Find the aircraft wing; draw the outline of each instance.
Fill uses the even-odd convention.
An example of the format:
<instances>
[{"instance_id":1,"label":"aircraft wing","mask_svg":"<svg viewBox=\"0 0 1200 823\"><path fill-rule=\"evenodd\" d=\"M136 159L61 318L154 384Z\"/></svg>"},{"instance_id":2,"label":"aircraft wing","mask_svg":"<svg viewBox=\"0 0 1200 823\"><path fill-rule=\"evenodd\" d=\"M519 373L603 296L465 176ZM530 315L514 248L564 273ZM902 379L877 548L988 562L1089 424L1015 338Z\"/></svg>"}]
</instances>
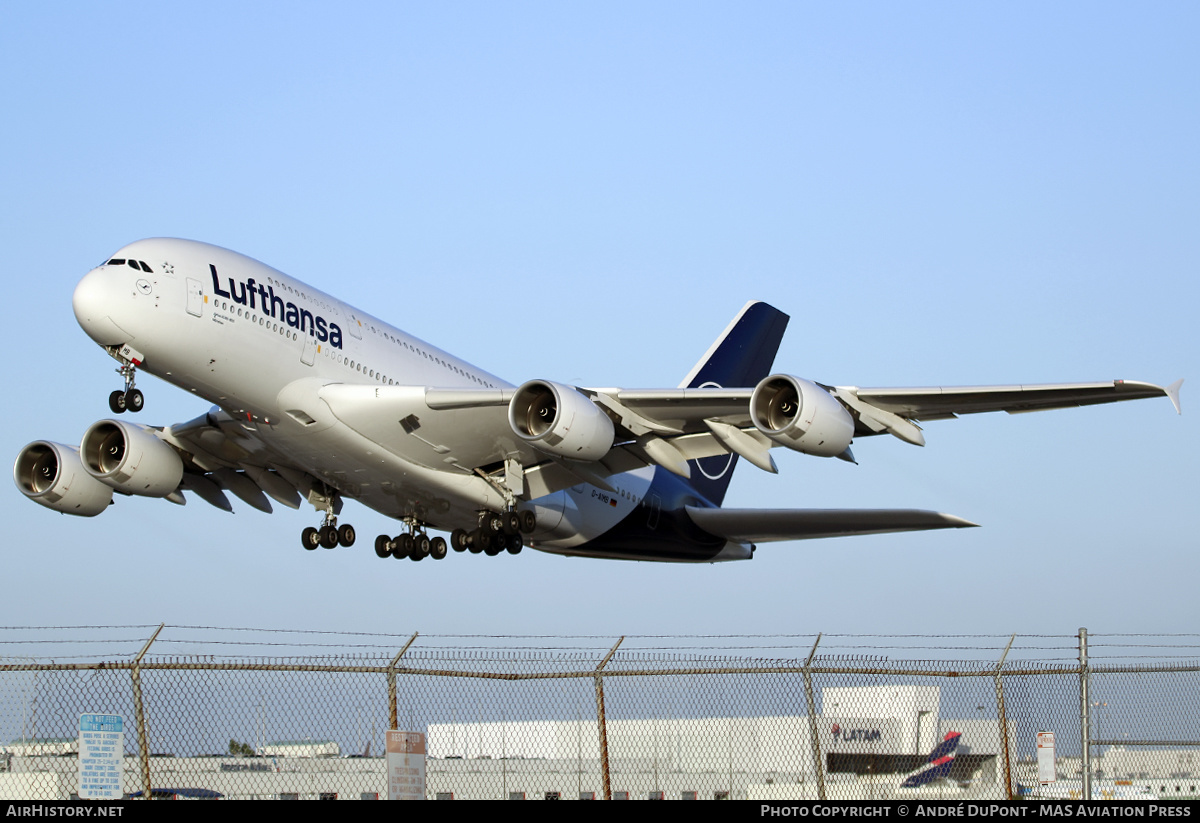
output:
<instances>
[{"instance_id":1,"label":"aircraft wing","mask_svg":"<svg viewBox=\"0 0 1200 823\"><path fill-rule=\"evenodd\" d=\"M900 509L817 509L805 510L704 508L688 506L686 512L696 525L708 533L739 543L762 543L845 536L942 529L976 527L975 523L950 515L931 511Z\"/></svg>"},{"instance_id":2,"label":"aircraft wing","mask_svg":"<svg viewBox=\"0 0 1200 823\"><path fill-rule=\"evenodd\" d=\"M837 392L852 392L862 401L882 410L912 419L930 420L955 417L959 415L996 411L1017 413L1084 406L1168 395L1178 411L1181 380L1166 388L1145 382L1115 380L1106 382L1062 384L990 386L945 388L838 388Z\"/></svg>"},{"instance_id":3,"label":"aircraft wing","mask_svg":"<svg viewBox=\"0 0 1200 823\"><path fill-rule=\"evenodd\" d=\"M750 417L754 388L697 388L651 389L585 388L533 381L539 390L552 386L563 417L569 412L611 422L611 436L604 447L584 459L565 456L517 434L510 423L509 403L526 392L526 387L497 389L371 386L331 383L319 387L318 395L335 417L372 442L433 467L492 475L509 483L519 495L533 498L586 481L605 488L604 477L656 464L685 477L690 476L690 460L735 453L764 470L776 471L769 450L779 444L805 451L758 429ZM990 411L1023 412L1168 396L1178 409L1179 381L1166 388L1143 382L1117 380L1095 383L966 387L898 388L829 387L802 380L808 390L836 401L838 414L847 413L855 438L888 432L908 442L924 446L924 436L917 422Z\"/></svg>"}]
</instances>

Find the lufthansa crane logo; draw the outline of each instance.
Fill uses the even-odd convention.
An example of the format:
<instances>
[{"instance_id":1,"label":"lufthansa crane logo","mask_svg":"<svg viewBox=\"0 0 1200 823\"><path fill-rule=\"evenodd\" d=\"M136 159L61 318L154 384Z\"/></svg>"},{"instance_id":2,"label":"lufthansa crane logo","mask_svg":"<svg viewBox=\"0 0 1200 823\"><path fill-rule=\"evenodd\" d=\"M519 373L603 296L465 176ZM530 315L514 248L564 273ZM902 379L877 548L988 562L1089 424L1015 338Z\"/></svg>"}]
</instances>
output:
<instances>
[{"instance_id":1,"label":"lufthansa crane logo","mask_svg":"<svg viewBox=\"0 0 1200 823\"><path fill-rule=\"evenodd\" d=\"M723 456L719 455L705 458L698 458L693 462L703 476L710 480L719 480L727 475L733 465L734 454L730 453ZM697 388L724 388L718 384L710 381L702 384Z\"/></svg>"}]
</instances>

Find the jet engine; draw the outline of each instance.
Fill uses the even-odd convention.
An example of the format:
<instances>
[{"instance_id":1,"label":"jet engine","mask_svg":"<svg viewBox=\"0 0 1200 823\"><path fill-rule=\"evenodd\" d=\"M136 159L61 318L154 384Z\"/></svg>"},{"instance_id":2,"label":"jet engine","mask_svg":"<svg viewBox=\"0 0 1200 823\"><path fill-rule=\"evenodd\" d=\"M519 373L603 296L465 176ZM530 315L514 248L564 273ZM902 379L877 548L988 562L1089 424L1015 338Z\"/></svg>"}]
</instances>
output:
<instances>
[{"instance_id":1,"label":"jet engine","mask_svg":"<svg viewBox=\"0 0 1200 823\"><path fill-rule=\"evenodd\" d=\"M104 511L112 503L113 489L93 477L85 471L78 451L75 447L47 441L36 441L27 445L19 454L14 466L14 479L21 492L31 500L55 511L81 516L94 516Z\"/></svg>"},{"instance_id":2,"label":"jet engine","mask_svg":"<svg viewBox=\"0 0 1200 823\"><path fill-rule=\"evenodd\" d=\"M87 472L99 481L121 492L150 497L165 497L178 489L183 473L183 462L176 450L145 428L134 424L113 420L102 420L92 425L84 435L80 448L80 456Z\"/></svg>"},{"instance_id":3,"label":"jet engine","mask_svg":"<svg viewBox=\"0 0 1200 823\"><path fill-rule=\"evenodd\" d=\"M572 387L546 381L535 380L523 384L516 392L509 404L509 422L514 432L539 450L565 458L592 461L602 458L612 447L615 435L613 422L592 400Z\"/></svg>"},{"instance_id":4,"label":"jet engine","mask_svg":"<svg viewBox=\"0 0 1200 823\"><path fill-rule=\"evenodd\" d=\"M752 421L759 431L778 444L809 455L829 457L841 455L850 445L855 427L853 418L844 406L828 392L813 382L788 375L773 375L764 379L756 387L750 400L750 413Z\"/></svg>"}]
</instances>

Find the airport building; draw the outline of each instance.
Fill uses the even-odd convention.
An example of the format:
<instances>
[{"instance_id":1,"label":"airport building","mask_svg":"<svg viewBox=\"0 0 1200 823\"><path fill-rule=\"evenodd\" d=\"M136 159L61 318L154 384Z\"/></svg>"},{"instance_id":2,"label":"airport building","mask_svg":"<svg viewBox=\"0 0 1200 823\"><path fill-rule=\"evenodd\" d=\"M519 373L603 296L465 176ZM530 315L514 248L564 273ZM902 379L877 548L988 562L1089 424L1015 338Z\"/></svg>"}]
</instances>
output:
<instances>
[{"instance_id":1,"label":"airport building","mask_svg":"<svg viewBox=\"0 0 1200 823\"><path fill-rule=\"evenodd\" d=\"M995 717L942 718L937 686L897 685L822 689L819 715L673 718L607 718L610 788L618 799L817 799L819 779L829 800L909 797L1001 799L1004 795L1004 742ZM599 734L595 721L527 720L430 724L427 728L426 796L431 799L587 799L604 797ZM335 741L293 740L264 745L255 757L151 757L152 786L239 798L320 799L371 799L387 796L387 767L384 757L344 757ZM77 743L70 739L11 741L0 752L0 797L67 800L75 790L78 768ZM1106 780L1125 778L1149 787L1161 798L1195 795L1192 752L1140 751L1115 747L1092 761ZM905 779L928 772L930 754L940 747L950 754L937 778L906 789ZM123 786L130 794L142 788L138 758L125 756ZM1077 777L1078 758L1059 758L1060 774L1067 782ZM1030 763L1012 763L1014 784L1030 785ZM819 777L814 766L814 732L824 770ZM1010 723L1007 745L1012 757L1017 750Z\"/></svg>"}]
</instances>

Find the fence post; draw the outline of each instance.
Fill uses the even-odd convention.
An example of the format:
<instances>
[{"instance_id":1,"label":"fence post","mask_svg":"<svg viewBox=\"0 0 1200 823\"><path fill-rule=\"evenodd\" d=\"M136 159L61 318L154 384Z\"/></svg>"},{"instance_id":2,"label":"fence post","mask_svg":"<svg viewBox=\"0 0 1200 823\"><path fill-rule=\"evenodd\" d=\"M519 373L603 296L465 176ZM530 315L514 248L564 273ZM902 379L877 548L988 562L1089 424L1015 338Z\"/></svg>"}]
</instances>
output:
<instances>
[{"instance_id":1,"label":"fence post","mask_svg":"<svg viewBox=\"0 0 1200 823\"><path fill-rule=\"evenodd\" d=\"M994 681L997 698L1000 736L1002 749L1006 799L1013 800L1010 746L1006 714L1006 710L1001 673L1008 653L1015 639L1014 633L1010 639L995 669Z\"/></svg>"},{"instance_id":2,"label":"fence post","mask_svg":"<svg viewBox=\"0 0 1200 823\"><path fill-rule=\"evenodd\" d=\"M389 729L398 731L397 689L396 674L396 667L399 661L418 637L418 633L414 632L412 636L389 664L387 677L388 687L389 717Z\"/></svg>"},{"instance_id":3,"label":"fence post","mask_svg":"<svg viewBox=\"0 0 1200 823\"><path fill-rule=\"evenodd\" d=\"M818 634L803 669L809 727L810 746L817 783L818 799L823 802L826 800L823 766L818 734L815 712L815 702L811 674L811 664L823 633Z\"/></svg>"},{"instance_id":4,"label":"fence post","mask_svg":"<svg viewBox=\"0 0 1200 823\"><path fill-rule=\"evenodd\" d=\"M135 722L139 738L139 757L142 781L143 800L150 800L152 792L149 764L149 750L145 720L140 674L140 662L165 625L165 623L160 625L146 642L135 658L131 670L135 717Z\"/></svg>"},{"instance_id":5,"label":"fence post","mask_svg":"<svg viewBox=\"0 0 1200 823\"><path fill-rule=\"evenodd\" d=\"M611 787L609 757L607 739L603 686L602 671L623 641L622 635L595 669L594 681L596 698L602 783L602 788L605 800L611 800Z\"/></svg>"},{"instance_id":6,"label":"fence post","mask_svg":"<svg viewBox=\"0 0 1200 823\"><path fill-rule=\"evenodd\" d=\"M1089 685L1089 672L1086 628L1080 627L1079 633L1080 687L1081 746L1082 752L1081 762L1083 783L1083 799L1089 802L1092 798L1090 751L1090 722L1088 689Z\"/></svg>"}]
</instances>

